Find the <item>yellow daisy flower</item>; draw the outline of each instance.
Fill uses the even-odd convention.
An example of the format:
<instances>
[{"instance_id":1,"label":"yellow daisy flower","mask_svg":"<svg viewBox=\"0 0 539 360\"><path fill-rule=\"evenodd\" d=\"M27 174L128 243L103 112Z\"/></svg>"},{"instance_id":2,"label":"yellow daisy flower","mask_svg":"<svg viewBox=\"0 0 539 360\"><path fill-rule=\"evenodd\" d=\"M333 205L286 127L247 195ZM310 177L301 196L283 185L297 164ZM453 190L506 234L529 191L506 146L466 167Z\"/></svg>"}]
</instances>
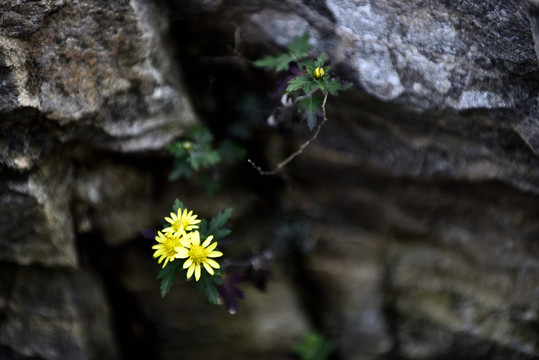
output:
<instances>
[{"instance_id":1,"label":"yellow daisy flower","mask_svg":"<svg viewBox=\"0 0 539 360\"><path fill-rule=\"evenodd\" d=\"M154 239L159 243L151 247L156 250L153 256L155 258L159 257L158 261L159 265L164 259L163 269L169 261L174 261L177 252L175 248L181 245L180 238L173 233L169 232L164 234L160 231L158 231L158 235Z\"/></svg>"},{"instance_id":2,"label":"yellow daisy flower","mask_svg":"<svg viewBox=\"0 0 539 360\"><path fill-rule=\"evenodd\" d=\"M210 275L214 275L214 271L213 268L217 269L221 268L219 264L211 258L219 257L223 255L220 251L214 251L217 245L217 242L211 243L213 237L212 235L208 236L204 242L200 245L200 235L198 231L195 231L187 236L182 237L180 240L182 246L179 246L175 248L176 253L175 258L186 259L183 265L184 269L188 268L187 275L187 280L194 274L197 282L201 276L201 264Z\"/></svg>"},{"instance_id":3,"label":"yellow daisy flower","mask_svg":"<svg viewBox=\"0 0 539 360\"><path fill-rule=\"evenodd\" d=\"M172 225L162 230L166 233L172 232L178 236L182 236L184 234L188 231L199 228L197 224L202 220L197 219L197 215L193 215L193 211L189 211L189 213L187 209L182 210L180 207L176 213L170 213L170 217L165 217L166 221Z\"/></svg>"}]
</instances>

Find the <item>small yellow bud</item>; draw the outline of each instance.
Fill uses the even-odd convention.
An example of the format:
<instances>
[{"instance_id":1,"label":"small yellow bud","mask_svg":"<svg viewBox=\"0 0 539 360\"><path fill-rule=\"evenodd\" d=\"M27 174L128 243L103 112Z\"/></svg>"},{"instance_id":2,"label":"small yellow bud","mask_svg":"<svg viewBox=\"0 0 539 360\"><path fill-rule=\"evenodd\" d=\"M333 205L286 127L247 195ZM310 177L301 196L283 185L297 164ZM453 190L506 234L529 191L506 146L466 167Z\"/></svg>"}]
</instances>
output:
<instances>
[{"instance_id":1,"label":"small yellow bud","mask_svg":"<svg viewBox=\"0 0 539 360\"><path fill-rule=\"evenodd\" d=\"M318 79L323 77L324 76L324 72L323 68L319 67L318 67L314 69L313 73L314 77Z\"/></svg>"},{"instance_id":2,"label":"small yellow bud","mask_svg":"<svg viewBox=\"0 0 539 360\"><path fill-rule=\"evenodd\" d=\"M192 146L192 143L190 141L187 141L183 142L183 148L187 151L191 150Z\"/></svg>"}]
</instances>

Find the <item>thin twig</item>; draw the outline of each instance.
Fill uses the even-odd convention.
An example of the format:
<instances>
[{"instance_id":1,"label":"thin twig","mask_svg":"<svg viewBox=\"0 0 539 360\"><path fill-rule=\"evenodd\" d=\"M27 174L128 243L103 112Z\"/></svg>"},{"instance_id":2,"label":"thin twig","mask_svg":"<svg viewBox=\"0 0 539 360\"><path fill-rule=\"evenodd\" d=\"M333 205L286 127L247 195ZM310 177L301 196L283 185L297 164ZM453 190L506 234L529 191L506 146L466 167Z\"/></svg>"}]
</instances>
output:
<instances>
[{"instance_id":1,"label":"thin twig","mask_svg":"<svg viewBox=\"0 0 539 360\"><path fill-rule=\"evenodd\" d=\"M276 167L272 170L264 170L250 159L246 160L262 175L274 175L280 171L289 163L303 152L305 148L311 144L317 137L322 127L328 119L326 113L326 109L325 107L328 96L328 91L324 82L324 97L323 102L321 106L323 115L321 122L319 123L313 136L303 143L296 151L291 154L285 159L276 165ZM302 97L305 98L312 95L314 91Z\"/></svg>"}]
</instances>

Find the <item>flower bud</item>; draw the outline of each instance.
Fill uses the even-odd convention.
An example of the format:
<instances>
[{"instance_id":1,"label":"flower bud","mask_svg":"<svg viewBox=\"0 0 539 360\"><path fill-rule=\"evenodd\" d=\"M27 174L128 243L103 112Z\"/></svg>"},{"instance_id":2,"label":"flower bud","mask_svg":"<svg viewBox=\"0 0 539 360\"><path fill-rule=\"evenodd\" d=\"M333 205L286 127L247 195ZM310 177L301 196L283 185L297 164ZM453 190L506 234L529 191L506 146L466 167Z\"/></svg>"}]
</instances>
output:
<instances>
[{"instance_id":1,"label":"flower bud","mask_svg":"<svg viewBox=\"0 0 539 360\"><path fill-rule=\"evenodd\" d=\"M318 67L314 69L313 73L314 77L318 79L323 77L324 76L324 72L323 68L319 67Z\"/></svg>"}]
</instances>

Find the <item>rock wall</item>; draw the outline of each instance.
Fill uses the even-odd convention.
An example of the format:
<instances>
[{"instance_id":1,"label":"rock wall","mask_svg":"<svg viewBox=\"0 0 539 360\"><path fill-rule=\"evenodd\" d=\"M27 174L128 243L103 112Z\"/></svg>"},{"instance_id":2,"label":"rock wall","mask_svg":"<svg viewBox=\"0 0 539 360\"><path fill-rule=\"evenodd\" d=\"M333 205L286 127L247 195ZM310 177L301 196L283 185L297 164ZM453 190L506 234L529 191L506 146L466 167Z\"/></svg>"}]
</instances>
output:
<instances>
[{"instance_id":1,"label":"rock wall","mask_svg":"<svg viewBox=\"0 0 539 360\"><path fill-rule=\"evenodd\" d=\"M539 359L538 305L539 251L539 178L538 67L539 5L534 1L443 1L294 0L84 1L41 0L0 4L0 182L0 358L5 359L108 359L131 358L172 359L292 359L292 347L310 328L320 331L337 342L336 359ZM171 163L163 147L201 119L219 136L235 136L257 162L269 166L285 157L311 135L303 124L296 124L283 136L263 124L274 105L268 96L276 79L248 62L278 50L295 36L309 31L315 52L325 52L336 75L354 83L354 88L328 101L328 121L316 142L286 168L285 177L261 177L246 163L225 174L223 191L211 198L188 182L170 183L165 180ZM138 230L158 225L176 196L205 216L227 206L234 206L233 235L226 251L241 258L272 248L282 249L265 294L245 286L246 298L235 317L195 296L191 285L181 282L162 300L155 277L160 268L151 257L151 243L140 238Z\"/></svg>"},{"instance_id":2,"label":"rock wall","mask_svg":"<svg viewBox=\"0 0 539 360\"><path fill-rule=\"evenodd\" d=\"M0 113L1 121L0 158L0 258L2 262L2 289L0 293L0 358L5 359L117 359L120 354L108 297L101 276L81 263L80 240L84 234L94 234L88 241L104 241L112 246L137 238L141 228L152 226L156 220L155 181L147 157L161 152L164 146L197 120L186 94L168 37L168 16L161 5L152 1L44 1L2 2L0 6Z\"/></svg>"}]
</instances>

